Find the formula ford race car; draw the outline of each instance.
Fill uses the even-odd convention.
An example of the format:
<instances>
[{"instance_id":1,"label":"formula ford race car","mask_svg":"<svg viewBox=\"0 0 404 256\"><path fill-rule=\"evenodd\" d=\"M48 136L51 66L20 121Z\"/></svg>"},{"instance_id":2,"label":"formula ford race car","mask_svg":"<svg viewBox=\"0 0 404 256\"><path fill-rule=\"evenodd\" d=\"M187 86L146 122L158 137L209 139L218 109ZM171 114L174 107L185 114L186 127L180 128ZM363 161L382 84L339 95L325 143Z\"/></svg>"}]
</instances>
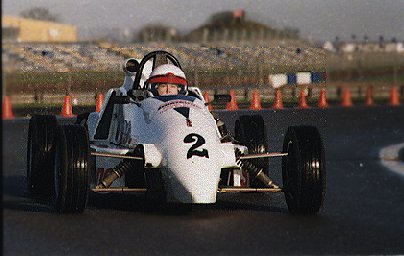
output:
<instances>
[{"instance_id":1,"label":"formula ford race car","mask_svg":"<svg viewBox=\"0 0 404 256\"><path fill-rule=\"evenodd\" d=\"M308 126L297 126L289 127L284 138L283 152L266 153L266 132L263 118L258 115L243 115L235 122L235 137L228 138L228 134L217 124L218 120L210 112L199 88L186 86L180 95L160 96L153 95L147 85L150 74L158 65L171 64L181 69L180 62L171 54L164 51L155 51L148 54L139 62L134 59L127 59L124 64L125 80L121 87L108 90L101 111L78 115L75 124L61 124L54 115L34 115L29 122L27 157L27 176L28 188L31 194L45 198L59 212L84 212L90 193L143 193L146 201L156 205L191 204L212 204L216 202L217 193L234 192L284 192L289 211L293 213L316 214L321 207L325 193L325 165L323 144L317 128ZM282 174L283 186L277 185L268 176L268 157L282 157ZM214 101L228 101L229 97L216 95Z\"/></svg>"}]
</instances>

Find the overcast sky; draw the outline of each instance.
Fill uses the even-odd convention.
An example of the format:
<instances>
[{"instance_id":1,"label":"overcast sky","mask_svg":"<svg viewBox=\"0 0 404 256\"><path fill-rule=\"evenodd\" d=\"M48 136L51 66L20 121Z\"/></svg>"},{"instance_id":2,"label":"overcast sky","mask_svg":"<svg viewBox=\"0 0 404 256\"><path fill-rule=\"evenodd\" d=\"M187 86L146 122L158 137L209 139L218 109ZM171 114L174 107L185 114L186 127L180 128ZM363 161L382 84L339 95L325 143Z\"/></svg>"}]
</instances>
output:
<instances>
[{"instance_id":1,"label":"overcast sky","mask_svg":"<svg viewBox=\"0 0 404 256\"><path fill-rule=\"evenodd\" d=\"M239 9L245 9L247 18L276 27L294 27L299 29L301 36L308 39L321 40L334 40L336 35L343 39L349 39L353 33L359 38L368 35L370 40L377 40L381 34L387 41L394 37L400 40L404 40L404 0L142 0L83 0L77 1L55 0L2 0L2 15L18 15L21 11L34 7L47 7L52 14L57 14L63 22L77 25L83 35L83 31L119 28L129 28L137 31L146 24L161 23L175 27L182 31L195 28L206 22L211 14L221 11Z\"/></svg>"}]
</instances>

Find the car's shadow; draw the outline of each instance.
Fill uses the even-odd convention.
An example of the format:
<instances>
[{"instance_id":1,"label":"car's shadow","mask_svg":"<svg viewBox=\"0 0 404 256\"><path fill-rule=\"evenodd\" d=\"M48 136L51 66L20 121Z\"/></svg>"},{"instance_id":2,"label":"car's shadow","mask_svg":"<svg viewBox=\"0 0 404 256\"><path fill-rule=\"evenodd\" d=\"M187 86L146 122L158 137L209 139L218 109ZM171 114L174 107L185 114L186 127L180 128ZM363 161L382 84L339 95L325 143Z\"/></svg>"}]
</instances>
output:
<instances>
[{"instance_id":1,"label":"car's shadow","mask_svg":"<svg viewBox=\"0 0 404 256\"><path fill-rule=\"evenodd\" d=\"M39 198L33 196L29 194L27 187L27 181L25 176L12 175L10 176L3 177L3 210L10 210L28 212L54 212L53 208L48 204L46 200Z\"/></svg>"},{"instance_id":2,"label":"car's shadow","mask_svg":"<svg viewBox=\"0 0 404 256\"><path fill-rule=\"evenodd\" d=\"M27 184L26 177L24 176L10 175L12 176L3 176L3 196L22 197L26 195L27 191Z\"/></svg>"},{"instance_id":3,"label":"car's shadow","mask_svg":"<svg viewBox=\"0 0 404 256\"><path fill-rule=\"evenodd\" d=\"M218 211L231 211L244 210L270 212L287 212L287 208L278 204L278 200L274 200L274 203L267 201L271 198L269 195L255 194L239 196L234 194L226 197L218 196L218 200L215 204L197 205L170 204L162 205L147 201L143 195L123 194L99 194L91 193L88 207L94 207L98 209L106 209L126 211L138 211L159 214L187 214L191 212Z\"/></svg>"},{"instance_id":4,"label":"car's shadow","mask_svg":"<svg viewBox=\"0 0 404 256\"><path fill-rule=\"evenodd\" d=\"M88 209L102 209L123 211L142 212L157 214L162 214L177 215L188 214L192 212L215 211L233 211L242 210L272 212L287 212L284 206L280 206L276 199L273 204L271 198L267 195L256 194L248 195L218 195L218 199L216 204L202 205L192 205L170 204L162 205L147 201L143 195L125 194L98 194L91 192L89 194L87 206ZM16 175L3 177L3 209L27 212L55 212L48 200L30 195L27 189L27 182L25 176L18 176Z\"/></svg>"}]
</instances>

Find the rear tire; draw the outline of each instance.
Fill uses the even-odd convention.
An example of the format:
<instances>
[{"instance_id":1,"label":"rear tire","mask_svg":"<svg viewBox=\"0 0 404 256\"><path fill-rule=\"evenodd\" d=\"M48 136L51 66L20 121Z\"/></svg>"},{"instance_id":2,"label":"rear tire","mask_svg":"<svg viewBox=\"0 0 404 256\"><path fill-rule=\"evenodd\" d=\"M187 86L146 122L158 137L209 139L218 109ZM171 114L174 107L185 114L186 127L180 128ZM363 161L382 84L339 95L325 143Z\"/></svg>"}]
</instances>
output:
<instances>
[{"instance_id":1,"label":"rear tire","mask_svg":"<svg viewBox=\"0 0 404 256\"><path fill-rule=\"evenodd\" d=\"M262 116L258 115L243 115L236 121L235 126L235 139L240 142L244 145L248 147L248 154L256 154L263 153L267 152L266 127ZM265 174L268 175L269 173L269 162L268 158L262 158L258 159L250 160L251 163L258 168L262 168ZM254 187L256 188L263 187L263 184L257 179L253 180L250 180L250 187Z\"/></svg>"},{"instance_id":2,"label":"rear tire","mask_svg":"<svg viewBox=\"0 0 404 256\"><path fill-rule=\"evenodd\" d=\"M297 126L295 127L289 127L285 136L283 147L283 152L287 152L289 156L284 156L282 160L282 173L285 196L289 211L292 213L307 214L314 214L318 212L322 205L325 194L326 178L324 148L320 135L317 128L309 126Z\"/></svg>"},{"instance_id":3,"label":"rear tire","mask_svg":"<svg viewBox=\"0 0 404 256\"><path fill-rule=\"evenodd\" d=\"M35 115L30 119L28 132L27 155L27 187L29 192L33 195L41 197L45 197L50 196L53 188L53 165L55 137L57 122L56 117L51 115Z\"/></svg>"},{"instance_id":4,"label":"rear tire","mask_svg":"<svg viewBox=\"0 0 404 256\"><path fill-rule=\"evenodd\" d=\"M86 206L90 184L89 174L90 168L90 164L89 143L87 130L82 125L66 125L58 127L58 139L56 144L54 166L55 180L53 205L58 212L65 213L79 213L83 212Z\"/></svg>"}]
</instances>

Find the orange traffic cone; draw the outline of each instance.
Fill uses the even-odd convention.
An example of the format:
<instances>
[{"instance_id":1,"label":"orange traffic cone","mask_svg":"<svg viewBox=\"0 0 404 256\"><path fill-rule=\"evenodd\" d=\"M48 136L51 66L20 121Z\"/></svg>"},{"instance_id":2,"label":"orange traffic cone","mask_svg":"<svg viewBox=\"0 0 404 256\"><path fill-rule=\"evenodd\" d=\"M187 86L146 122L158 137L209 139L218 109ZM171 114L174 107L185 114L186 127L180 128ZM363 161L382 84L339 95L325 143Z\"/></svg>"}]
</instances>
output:
<instances>
[{"instance_id":1,"label":"orange traffic cone","mask_svg":"<svg viewBox=\"0 0 404 256\"><path fill-rule=\"evenodd\" d=\"M373 89L370 85L367 89L365 99L365 106L372 106L374 104L373 97Z\"/></svg>"},{"instance_id":2,"label":"orange traffic cone","mask_svg":"<svg viewBox=\"0 0 404 256\"><path fill-rule=\"evenodd\" d=\"M323 89L320 89L320 93L318 101L318 107L321 108L327 108L328 106L328 104L326 98L326 91L323 87Z\"/></svg>"},{"instance_id":3,"label":"orange traffic cone","mask_svg":"<svg viewBox=\"0 0 404 256\"><path fill-rule=\"evenodd\" d=\"M208 110L211 111L212 111L213 107L211 103L210 104L210 99L209 95L207 91L206 90L203 94L203 97L205 101L205 103L209 103L208 106Z\"/></svg>"},{"instance_id":4,"label":"orange traffic cone","mask_svg":"<svg viewBox=\"0 0 404 256\"><path fill-rule=\"evenodd\" d=\"M274 102L272 106L272 108L277 109L282 109L283 107L282 94L280 89L276 89L275 91L275 95Z\"/></svg>"},{"instance_id":5,"label":"orange traffic cone","mask_svg":"<svg viewBox=\"0 0 404 256\"><path fill-rule=\"evenodd\" d=\"M237 110L239 109L237 103L234 90L232 88L229 92L229 93L231 97L231 101L226 104L226 110L232 110L230 111Z\"/></svg>"},{"instance_id":6,"label":"orange traffic cone","mask_svg":"<svg viewBox=\"0 0 404 256\"><path fill-rule=\"evenodd\" d=\"M398 106L400 105L399 98L396 86L392 86L390 90L390 100L389 105L394 106Z\"/></svg>"},{"instance_id":7,"label":"orange traffic cone","mask_svg":"<svg viewBox=\"0 0 404 256\"><path fill-rule=\"evenodd\" d=\"M305 92L305 88L301 88L300 90L299 97L299 104L298 108L302 109L309 108L308 104L307 104Z\"/></svg>"},{"instance_id":8,"label":"orange traffic cone","mask_svg":"<svg viewBox=\"0 0 404 256\"><path fill-rule=\"evenodd\" d=\"M2 119L13 119L14 117L12 110L12 106L10 101L9 96L5 96L3 97L2 108Z\"/></svg>"},{"instance_id":9,"label":"orange traffic cone","mask_svg":"<svg viewBox=\"0 0 404 256\"><path fill-rule=\"evenodd\" d=\"M62 110L60 115L64 117L71 117L73 116L72 111L72 101L71 96L67 95L65 96L64 97L64 101L62 106Z\"/></svg>"},{"instance_id":10,"label":"orange traffic cone","mask_svg":"<svg viewBox=\"0 0 404 256\"><path fill-rule=\"evenodd\" d=\"M96 97L96 112L99 112L101 109L102 105L104 101L104 95L102 93L98 93Z\"/></svg>"},{"instance_id":11,"label":"orange traffic cone","mask_svg":"<svg viewBox=\"0 0 404 256\"><path fill-rule=\"evenodd\" d=\"M262 109L260 100L260 96L258 90L253 90L252 93L251 97L251 101L250 110L260 110Z\"/></svg>"},{"instance_id":12,"label":"orange traffic cone","mask_svg":"<svg viewBox=\"0 0 404 256\"><path fill-rule=\"evenodd\" d=\"M343 87L342 95L342 99L341 106L346 107L351 107L352 105L352 104L349 88L345 86L346 87Z\"/></svg>"}]
</instances>

